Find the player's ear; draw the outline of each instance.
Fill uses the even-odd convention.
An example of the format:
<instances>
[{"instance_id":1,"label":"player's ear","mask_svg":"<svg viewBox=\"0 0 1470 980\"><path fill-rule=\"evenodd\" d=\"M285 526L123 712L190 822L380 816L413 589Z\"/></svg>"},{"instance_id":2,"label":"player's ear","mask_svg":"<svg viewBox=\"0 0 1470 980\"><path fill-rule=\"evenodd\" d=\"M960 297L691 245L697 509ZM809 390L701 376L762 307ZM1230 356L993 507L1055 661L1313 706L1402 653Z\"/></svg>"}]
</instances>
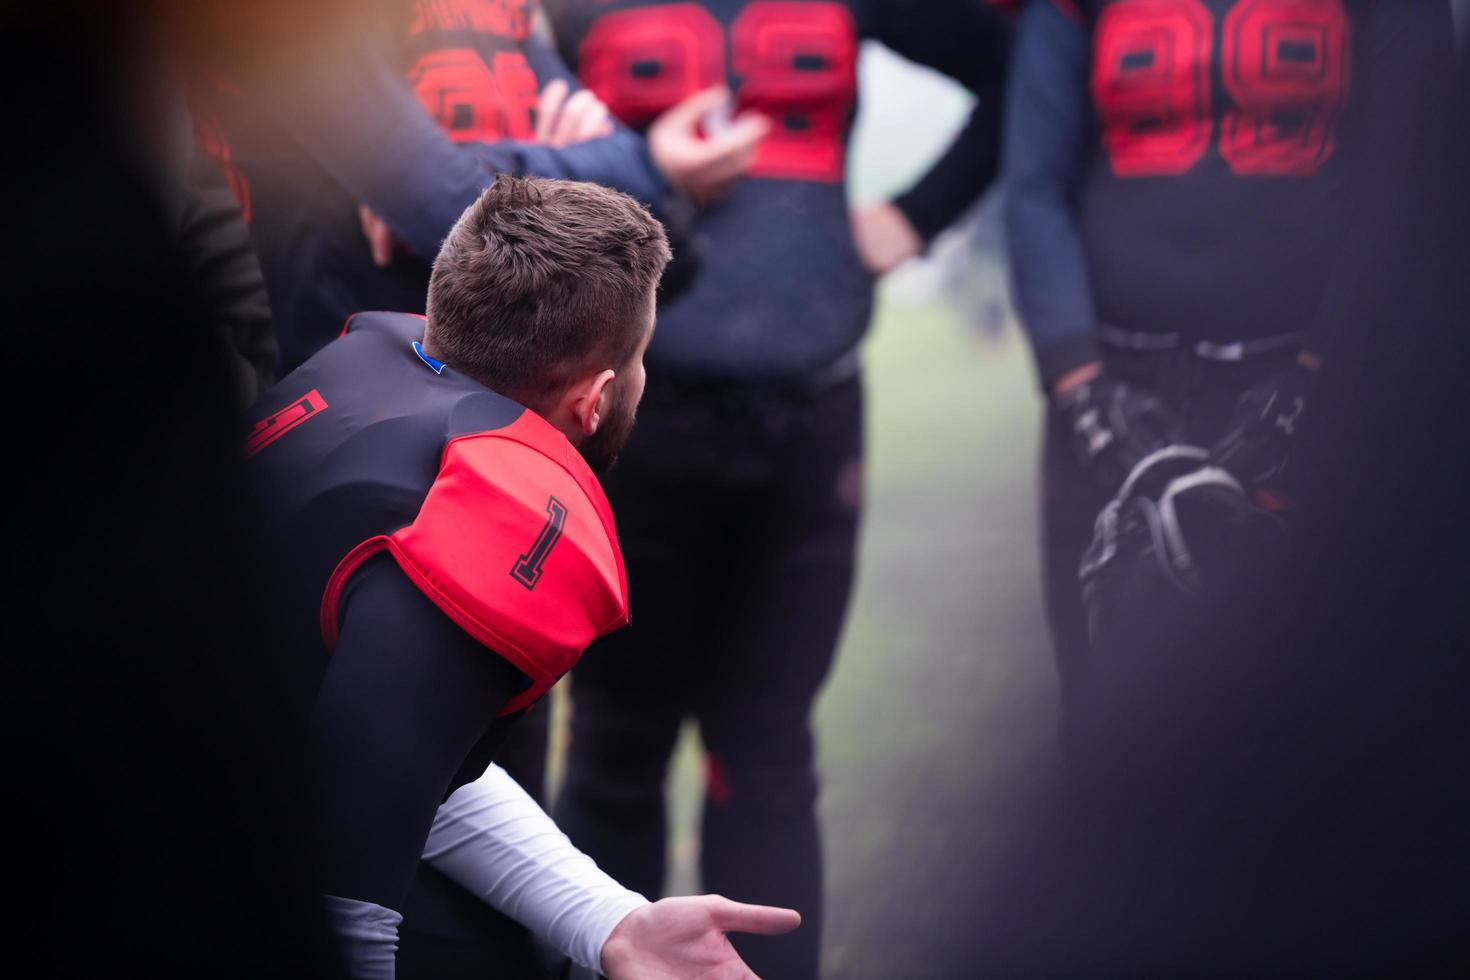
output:
<instances>
[{"instance_id":1,"label":"player's ear","mask_svg":"<svg viewBox=\"0 0 1470 980\"><path fill-rule=\"evenodd\" d=\"M593 435L605 419L615 372L609 368L575 381L564 396L564 404L573 423L581 436L586 437Z\"/></svg>"}]
</instances>

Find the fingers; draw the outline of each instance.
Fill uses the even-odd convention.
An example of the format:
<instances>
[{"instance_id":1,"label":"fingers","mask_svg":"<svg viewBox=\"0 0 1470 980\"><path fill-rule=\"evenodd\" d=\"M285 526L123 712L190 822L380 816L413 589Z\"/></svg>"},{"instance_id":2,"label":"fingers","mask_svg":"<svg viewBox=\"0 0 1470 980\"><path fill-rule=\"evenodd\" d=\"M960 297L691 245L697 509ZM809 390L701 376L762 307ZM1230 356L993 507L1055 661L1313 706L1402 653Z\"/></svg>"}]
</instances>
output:
<instances>
[{"instance_id":1,"label":"fingers","mask_svg":"<svg viewBox=\"0 0 1470 980\"><path fill-rule=\"evenodd\" d=\"M554 79L543 88L538 99L535 139L539 143L552 144L552 135L569 92L569 84L561 79Z\"/></svg>"},{"instance_id":2,"label":"fingers","mask_svg":"<svg viewBox=\"0 0 1470 980\"><path fill-rule=\"evenodd\" d=\"M571 93L568 85L564 80L557 79L547 84L539 97L535 137L538 142L554 147L563 147L589 140L612 135L613 127L609 111L592 91L584 89Z\"/></svg>"},{"instance_id":3,"label":"fingers","mask_svg":"<svg viewBox=\"0 0 1470 980\"><path fill-rule=\"evenodd\" d=\"M667 125L692 131L706 114L718 109L730 99L730 92L725 86L717 86L694 93L663 113L659 120Z\"/></svg>"},{"instance_id":4,"label":"fingers","mask_svg":"<svg viewBox=\"0 0 1470 980\"><path fill-rule=\"evenodd\" d=\"M595 137L600 130L608 125L608 111L590 90L583 89L572 95L563 107L561 117L558 121L554 137L557 145L562 146L574 144Z\"/></svg>"},{"instance_id":5,"label":"fingers","mask_svg":"<svg viewBox=\"0 0 1470 980\"><path fill-rule=\"evenodd\" d=\"M732 125L722 133L707 140L704 147L707 158L704 164L705 173L712 184L727 181L744 173L750 166L760 142L769 133L770 123L765 117L755 113L746 113L736 119Z\"/></svg>"},{"instance_id":6,"label":"fingers","mask_svg":"<svg viewBox=\"0 0 1470 980\"><path fill-rule=\"evenodd\" d=\"M795 910L767 906L751 905L732 901L721 896L708 896L712 920L717 927L726 932L739 932L766 935L776 935L794 931L801 923L800 914Z\"/></svg>"}]
</instances>

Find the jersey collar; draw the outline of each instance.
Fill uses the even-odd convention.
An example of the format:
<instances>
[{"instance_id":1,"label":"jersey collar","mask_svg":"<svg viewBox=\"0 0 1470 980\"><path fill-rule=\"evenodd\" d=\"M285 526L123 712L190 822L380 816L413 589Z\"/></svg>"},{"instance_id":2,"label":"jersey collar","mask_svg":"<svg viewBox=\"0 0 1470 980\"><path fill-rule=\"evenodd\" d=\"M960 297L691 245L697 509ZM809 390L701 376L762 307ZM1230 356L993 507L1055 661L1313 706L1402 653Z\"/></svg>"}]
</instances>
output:
<instances>
[{"instance_id":1,"label":"jersey collar","mask_svg":"<svg viewBox=\"0 0 1470 980\"><path fill-rule=\"evenodd\" d=\"M424 350L420 341L414 340L412 344L413 351L421 361L436 373L436 375L441 375L446 366L445 362L437 360L429 356Z\"/></svg>"}]
</instances>

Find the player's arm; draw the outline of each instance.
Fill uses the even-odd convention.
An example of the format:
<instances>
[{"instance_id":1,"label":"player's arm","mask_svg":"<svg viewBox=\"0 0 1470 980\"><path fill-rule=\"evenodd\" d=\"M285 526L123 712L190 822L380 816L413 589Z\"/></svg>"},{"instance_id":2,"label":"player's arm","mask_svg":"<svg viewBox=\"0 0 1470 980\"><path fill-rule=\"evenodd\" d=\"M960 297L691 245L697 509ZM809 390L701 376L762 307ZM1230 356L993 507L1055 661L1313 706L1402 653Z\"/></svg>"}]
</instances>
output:
<instances>
[{"instance_id":1,"label":"player's arm","mask_svg":"<svg viewBox=\"0 0 1470 980\"><path fill-rule=\"evenodd\" d=\"M255 79L261 101L294 139L361 203L383 220L416 255L433 257L445 233L498 173L584 180L610 185L656 207L667 191L640 138L623 130L608 138L560 148L513 141L455 145L441 132L396 68L391 37L370 23L355 23L301 57L291 58L291 69ZM526 41L528 60L536 72L547 71L547 59L560 60L537 38Z\"/></svg>"},{"instance_id":2,"label":"player's arm","mask_svg":"<svg viewBox=\"0 0 1470 980\"><path fill-rule=\"evenodd\" d=\"M196 147L184 189L180 225L175 246L177 261L187 269L196 315L205 320L229 352L237 389L237 405L248 406L273 382L278 360L278 348L265 283L251 236L239 206L217 162Z\"/></svg>"},{"instance_id":3,"label":"player's arm","mask_svg":"<svg viewBox=\"0 0 1470 980\"><path fill-rule=\"evenodd\" d=\"M391 979L400 910L437 810L450 783L471 749L524 680L516 669L465 633L428 600L387 555L372 559L353 575L340 610L340 631L312 715L308 747L313 821L321 864L321 889L351 977Z\"/></svg>"},{"instance_id":4,"label":"player's arm","mask_svg":"<svg viewBox=\"0 0 1470 980\"><path fill-rule=\"evenodd\" d=\"M1140 459L1178 437L1177 424L1156 397L1105 375L1096 334L1096 317L1085 256L1074 210L1091 121L1087 87L1088 39L1072 0L1034 0L1022 11L1007 90L1001 172L1007 187L1006 220L1016 301L1024 327L1029 334L1042 384L1072 440L1076 457L1098 484L1112 492Z\"/></svg>"},{"instance_id":5,"label":"player's arm","mask_svg":"<svg viewBox=\"0 0 1470 980\"><path fill-rule=\"evenodd\" d=\"M458 789L438 811L423 857L451 879L523 925L580 964L615 980L750 975L724 937L728 931L779 933L795 928L800 918L791 910L743 905L715 896L673 898L653 903L618 884L571 844L549 817L502 769L492 764L481 778Z\"/></svg>"},{"instance_id":6,"label":"player's arm","mask_svg":"<svg viewBox=\"0 0 1470 980\"><path fill-rule=\"evenodd\" d=\"M876 3L874 38L908 59L935 69L965 86L978 100L968 120L938 161L910 188L891 202L858 213L856 233L861 253L872 271L882 273L924 248L990 185L997 173L1000 148L1003 93L1011 30L1009 19L995 4L978 0L933 0L920 4Z\"/></svg>"},{"instance_id":7,"label":"player's arm","mask_svg":"<svg viewBox=\"0 0 1470 980\"><path fill-rule=\"evenodd\" d=\"M1026 6L1019 21L1007 95L1001 170L1007 190L1005 219L1018 312L1032 343L1043 386L1050 389L1066 375L1101 360L1095 333L1096 318L1085 255L1074 211L1089 126L1087 86L1088 39L1072 5L1064 0L1035 0Z\"/></svg>"}]
</instances>

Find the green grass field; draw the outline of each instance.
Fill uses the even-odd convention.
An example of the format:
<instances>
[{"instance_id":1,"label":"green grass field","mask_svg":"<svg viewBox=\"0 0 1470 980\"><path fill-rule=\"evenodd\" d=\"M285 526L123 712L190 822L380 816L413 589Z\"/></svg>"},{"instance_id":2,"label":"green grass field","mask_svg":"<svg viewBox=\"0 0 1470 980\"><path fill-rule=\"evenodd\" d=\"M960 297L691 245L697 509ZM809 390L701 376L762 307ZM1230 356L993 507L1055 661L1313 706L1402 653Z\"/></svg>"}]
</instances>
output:
<instances>
[{"instance_id":1,"label":"green grass field","mask_svg":"<svg viewBox=\"0 0 1470 980\"><path fill-rule=\"evenodd\" d=\"M866 352L869 384L868 495L857 590L839 657L817 711L828 900L824 975L843 980L950 977L929 959L951 933L975 920L974 887L1004 850L1024 804L1056 784L1055 683L1041 618L1035 539L1035 470L1038 404L1023 342L1012 330L996 340L975 335L943 304L908 302L886 289ZM698 739L689 731L671 782L674 813L672 891L697 891ZM961 892L971 897L963 908L947 897Z\"/></svg>"}]
</instances>

